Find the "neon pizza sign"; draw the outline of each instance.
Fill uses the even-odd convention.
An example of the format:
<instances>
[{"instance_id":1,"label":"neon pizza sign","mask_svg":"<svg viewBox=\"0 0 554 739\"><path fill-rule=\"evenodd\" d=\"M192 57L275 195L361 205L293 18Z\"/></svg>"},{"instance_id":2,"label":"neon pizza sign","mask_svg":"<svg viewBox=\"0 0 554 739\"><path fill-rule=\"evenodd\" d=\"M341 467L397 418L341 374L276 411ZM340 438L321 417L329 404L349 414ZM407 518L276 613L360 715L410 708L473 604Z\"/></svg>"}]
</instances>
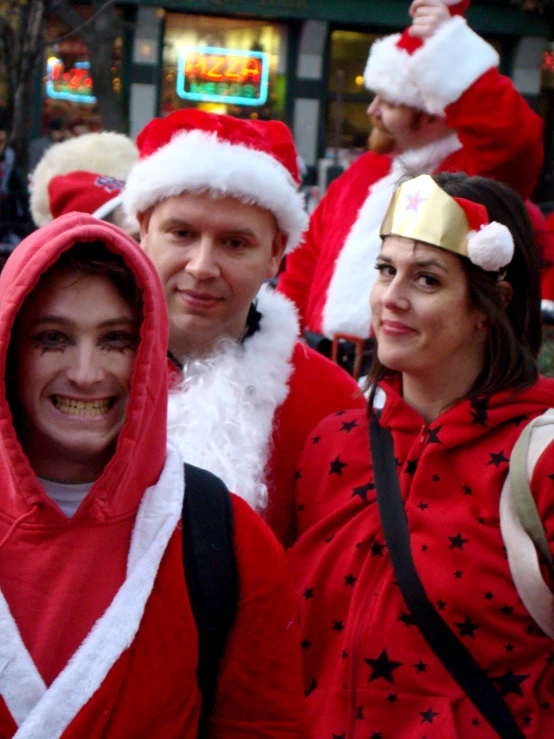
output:
<instances>
[{"instance_id":1,"label":"neon pizza sign","mask_svg":"<svg viewBox=\"0 0 554 739\"><path fill-rule=\"evenodd\" d=\"M268 55L262 52L235 50L222 47L181 47L179 55L177 78L177 94L182 98L188 100L258 106L266 103L268 92L269 60Z\"/></svg>"},{"instance_id":2,"label":"neon pizza sign","mask_svg":"<svg viewBox=\"0 0 554 739\"><path fill-rule=\"evenodd\" d=\"M90 62L77 62L67 71L62 60L56 57L50 57L47 62L47 70L46 93L49 98L62 99L85 104L96 104L96 98L92 93L92 80L89 73Z\"/></svg>"}]
</instances>

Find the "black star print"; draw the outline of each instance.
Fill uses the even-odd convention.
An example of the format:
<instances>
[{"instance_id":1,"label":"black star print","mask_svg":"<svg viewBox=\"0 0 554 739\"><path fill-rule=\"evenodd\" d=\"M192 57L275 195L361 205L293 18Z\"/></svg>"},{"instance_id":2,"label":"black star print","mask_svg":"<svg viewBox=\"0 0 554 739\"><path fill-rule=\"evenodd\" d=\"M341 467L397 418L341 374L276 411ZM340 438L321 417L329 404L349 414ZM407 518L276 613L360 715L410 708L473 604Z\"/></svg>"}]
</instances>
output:
<instances>
[{"instance_id":1,"label":"black star print","mask_svg":"<svg viewBox=\"0 0 554 739\"><path fill-rule=\"evenodd\" d=\"M321 439L321 437L320 436L314 436L312 440L313 444L318 445Z\"/></svg>"},{"instance_id":2,"label":"black star print","mask_svg":"<svg viewBox=\"0 0 554 739\"><path fill-rule=\"evenodd\" d=\"M367 496L370 491L375 489L374 483L370 481L369 483L363 486L360 486L353 488L353 492L351 497L359 496L367 504Z\"/></svg>"},{"instance_id":3,"label":"black star print","mask_svg":"<svg viewBox=\"0 0 554 739\"><path fill-rule=\"evenodd\" d=\"M417 625L412 615L408 613L404 613L404 611L402 611L402 615L397 619L401 621L407 626L405 627L409 627L413 625Z\"/></svg>"},{"instance_id":4,"label":"black star print","mask_svg":"<svg viewBox=\"0 0 554 739\"><path fill-rule=\"evenodd\" d=\"M392 704L393 703L397 701L398 701L397 694L393 693L390 693L386 699L386 700Z\"/></svg>"},{"instance_id":5,"label":"black star print","mask_svg":"<svg viewBox=\"0 0 554 739\"><path fill-rule=\"evenodd\" d=\"M383 544L379 544L375 539L372 545L371 550L372 557L379 556L383 556L383 549L385 549L385 545Z\"/></svg>"},{"instance_id":6,"label":"black star print","mask_svg":"<svg viewBox=\"0 0 554 739\"><path fill-rule=\"evenodd\" d=\"M295 479L297 480L301 478L302 476L301 472L300 470L296 470L295 475Z\"/></svg>"},{"instance_id":7,"label":"black star print","mask_svg":"<svg viewBox=\"0 0 554 739\"><path fill-rule=\"evenodd\" d=\"M338 432L345 431L349 434L352 429L358 427L359 425L355 420L354 421L348 422L343 422L341 427Z\"/></svg>"},{"instance_id":8,"label":"black star print","mask_svg":"<svg viewBox=\"0 0 554 739\"><path fill-rule=\"evenodd\" d=\"M504 645L504 648L507 653L513 652L512 651L516 648L511 643L507 643L509 644Z\"/></svg>"},{"instance_id":9,"label":"black star print","mask_svg":"<svg viewBox=\"0 0 554 739\"><path fill-rule=\"evenodd\" d=\"M504 448L498 453L490 453L491 459L486 466L493 465L498 469L502 463L509 463L509 459L504 456Z\"/></svg>"},{"instance_id":10,"label":"black star print","mask_svg":"<svg viewBox=\"0 0 554 739\"><path fill-rule=\"evenodd\" d=\"M382 678L394 685L393 671L402 665L404 663L389 660L386 649L383 650L377 659L365 659L364 661L373 669L368 681L369 682Z\"/></svg>"},{"instance_id":11,"label":"black star print","mask_svg":"<svg viewBox=\"0 0 554 739\"><path fill-rule=\"evenodd\" d=\"M307 649L311 646L311 642L308 640L306 639L301 641L301 648L303 649Z\"/></svg>"},{"instance_id":12,"label":"black star print","mask_svg":"<svg viewBox=\"0 0 554 739\"><path fill-rule=\"evenodd\" d=\"M550 478L553 482L554 484L554 474L549 475L547 476L549 480Z\"/></svg>"},{"instance_id":13,"label":"black star print","mask_svg":"<svg viewBox=\"0 0 554 739\"><path fill-rule=\"evenodd\" d=\"M312 681L309 687L305 692L305 696L308 697L317 687L317 683L315 678L312 678Z\"/></svg>"},{"instance_id":14,"label":"black star print","mask_svg":"<svg viewBox=\"0 0 554 739\"><path fill-rule=\"evenodd\" d=\"M425 722L432 724L435 717L439 715L439 712L433 712L432 708L430 707L427 711L423 712L420 712L420 714L423 718L421 723L427 723Z\"/></svg>"},{"instance_id":15,"label":"black star print","mask_svg":"<svg viewBox=\"0 0 554 739\"><path fill-rule=\"evenodd\" d=\"M504 615L511 615L514 609L514 607L511 607L506 604L504 604L504 605L500 610L500 612Z\"/></svg>"},{"instance_id":16,"label":"black star print","mask_svg":"<svg viewBox=\"0 0 554 739\"><path fill-rule=\"evenodd\" d=\"M429 504L421 502L422 503L419 503L417 507L422 510L429 508Z\"/></svg>"},{"instance_id":17,"label":"black star print","mask_svg":"<svg viewBox=\"0 0 554 739\"><path fill-rule=\"evenodd\" d=\"M315 598L315 596L314 592L315 588L311 587L313 588L306 588L302 594L305 599L308 600L311 598Z\"/></svg>"},{"instance_id":18,"label":"black star print","mask_svg":"<svg viewBox=\"0 0 554 739\"><path fill-rule=\"evenodd\" d=\"M472 493L472 488L466 485L464 487L463 485L464 495L471 495Z\"/></svg>"},{"instance_id":19,"label":"black star print","mask_svg":"<svg viewBox=\"0 0 554 739\"><path fill-rule=\"evenodd\" d=\"M463 538L460 531L456 536L452 537L448 537L451 542L450 550L451 549L457 548L463 551L463 546L470 541Z\"/></svg>"},{"instance_id":20,"label":"black star print","mask_svg":"<svg viewBox=\"0 0 554 739\"><path fill-rule=\"evenodd\" d=\"M457 579L461 579L463 576L463 571L458 570L454 572L454 577Z\"/></svg>"},{"instance_id":21,"label":"black star print","mask_svg":"<svg viewBox=\"0 0 554 739\"><path fill-rule=\"evenodd\" d=\"M332 534L332 535L324 540L325 543L327 544L331 542L334 539L335 535L336 534Z\"/></svg>"},{"instance_id":22,"label":"black star print","mask_svg":"<svg viewBox=\"0 0 554 739\"><path fill-rule=\"evenodd\" d=\"M429 428L428 433L427 444L435 443L442 444L441 440L440 440L438 435L443 425L439 425L433 429Z\"/></svg>"},{"instance_id":23,"label":"black star print","mask_svg":"<svg viewBox=\"0 0 554 739\"><path fill-rule=\"evenodd\" d=\"M334 733L332 735L332 739L345 739L345 735L344 733L339 735Z\"/></svg>"},{"instance_id":24,"label":"black star print","mask_svg":"<svg viewBox=\"0 0 554 739\"><path fill-rule=\"evenodd\" d=\"M428 546L427 544L423 544L421 550L422 552L426 552L428 550Z\"/></svg>"},{"instance_id":25,"label":"black star print","mask_svg":"<svg viewBox=\"0 0 554 739\"><path fill-rule=\"evenodd\" d=\"M489 591L484 594L485 601L486 600L491 600L494 598L494 594L491 592Z\"/></svg>"},{"instance_id":26,"label":"black star print","mask_svg":"<svg viewBox=\"0 0 554 739\"><path fill-rule=\"evenodd\" d=\"M480 626L472 623L470 617L466 617L465 621L460 623L456 622L455 625L459 628L460 632L460 636L468 636L473 639L475 638L474 633Z\"/></svg>"},{"instance_id":27,"label":"black star print","mask_svg":"<svg viewBox=\"0 0 554 739\"><path fill-rule=\"evenodd\" d=\"M419 662L414 665L414 667L418 673L426 672L426 671L428 664L424 663L420 660Z\"/></svg>"},{"instance_id":28,"label":"black star print","mask_svg":"<svg viewBox=\"0 0 554 739\"><path fill-rule=\"evenodd\" d=\"M383 737L382 732L373 732L370 738L371 739L383 739Z\"/></svg>"},{"instance_id":29,"label":"black star print","mask_svg":"<svg viewBox=\"0 0 554 739\"><path fill-rule=\"evenodd\" d=\"M334 624L332 628L332 630L337 632L338 633L342 632L345 628L342 621L338 621L334 620Z\"/></svg>"},{"instance_id":30,"label":"black star print","mask_svg":"<svg viewBox=\"0 0 554 739\"><path fill-rule=\"evenodd\" d=\"M346 650L344 650L341 655L342 660L343 659L346 659L348 656L348 654Z\"/></svg>"},{"instance_id":31,"label":"black star print","mask_svg":"<svg viewBox=\"0 0 554 739\"><path fill-rule=\"evenodd\" d=\"M301 512L303 511L305 507L304 504L299 504L298 507L298 511Z\"/></svg>"},{"instance_id":32,"label":"black star print","mask_svg":"<svg viewBox=\"0 0 554 739\"><path fill-rule=\"evenodd\" d=\"M478 424L483 427L487 427L486 426L488 419L488 415L487 411L488 407L488 399L484 398L472 400L471 402L471 406L473 409L470 413L472 417L472 425Z\"/></svg>"},{"instance_id":33,"label":"black star print","mask_svg":"<svg viewBox=\"0 0 554 739\"><path fill-rule=\"evenodd\" d=\"M418 462L418 459L414 459L412 460L408 460L406 466L405 473L413 475L416 471Z\"/></svg>"},{"instance_id":34,"label":"black star print","mask_svg":"<svg viewBox=\"0 0 554 739\"><path fill-rule=\"evenodd\" d=\"M472 725L476 726L480 725L480 720L478 718L474 718L472 721Z\"/></svg>"},{"instance_id":35,"label":"black star print","mask_svg":"<svg viewBox=\"0 0 554 739\"><path fill-rule=\"evenodd\" d=\"M342 477L342 470L348 465L340 461L340 456L337 456L336 459L330 462L330 468L329 475L336 474Z\"/></svg>"},{"instance_id":36,"label":"black star print","mask_svg":"<svg viewBox=\"0 0 554 739\"><path fill-rule=\"evenodd\" d=\"M490 677L491 681L497 685L500 691L501 696L503 697L511 693L513 693L523 697L523 692L520 686L524 681L530 677L530 675L515 675L510 668L502 676L496 677Z\"/></svg>"},{"instance_id":37,"label":"black star print","mask_svg":"<svg viewBox=\"0 0 554 739\"><path fill-rule=\"evenodd\" d=\"M353 576L352 572L350 575L345 576L345 586L354 586L355 582L356 582L357 578Z\"/></svg>"},{"instance_id":38,"label":"black star print","mask_svg":"<svg viewBox=\"0 0 554 739\"><path fill-rule=\"evenodd\" d=\"M438 482L440 481L440 477L437 475L435 473L432 477L433 482Z\"/></svg>"},{"instance_id":39,"label":"black star print","mask_svg":"<svg viewBox=\"0 0 554 739\"><path fill-rule=\"evenodd\" d=\"M554 663L554 651L550 650L549 656L546 658L547 664L551 664Z\"/></svg>"},{"instance_id":40,"label":"black star print","mask_svg":"<svg viewBox=\"0 0 554 739\"><path fill-rule=\"evenodd\" d=\"M364 720L365 718L363 714L364 705L361 706L358 706L357 711L357 720Z\"/></svg>"},{"instance_id":41,"label":"black star print","mask_svg":"<svg viewBox=\"0 0 554 739\"><path fill-rule=\"evenodd\" d=\"M530 725L532 721L532 717L529 715L527 715L523 717L523 723L525 727L530 726Z\"/></svg>"},{"instance_id":42,"label":"black star print","mask_svg":"<svg viewBox=\"0 0 554 739\"><path fill-rule=\"evenodd\" d=\"M528 417L524 415L520 415L513 418L510 422L516 424L514 425L518 426L522 423L528 420Z\"/></svg>"},{"instance_id":43,"label":"black star print","mask_svg":"<svg viewBox=\"0 0 554 739\"><path fill-rule=\"evenodd\" d=\"M445 606L446 608L446 603L441 599L439 599L436 603L439 610L444 610Z\"/></svg>"},{"instance_id":44,"label":"black star print","mask_svg":"<svg viewBox=\"0 0 554 739\"><path fill-rule=\"evenodd\" d=\"M343 415L347 412L344 410L342 410L336 413L337 418L338 417L344 416Z\"/></svg>"}]
</instances>

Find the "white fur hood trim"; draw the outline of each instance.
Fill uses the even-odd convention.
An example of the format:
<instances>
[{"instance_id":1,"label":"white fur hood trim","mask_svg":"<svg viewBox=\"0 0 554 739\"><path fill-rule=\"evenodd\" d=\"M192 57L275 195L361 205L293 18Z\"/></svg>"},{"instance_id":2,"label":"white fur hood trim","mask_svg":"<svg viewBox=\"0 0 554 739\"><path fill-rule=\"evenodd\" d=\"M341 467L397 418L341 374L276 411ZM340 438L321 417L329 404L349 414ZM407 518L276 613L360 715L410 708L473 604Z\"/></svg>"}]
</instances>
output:
<instances>
[{"instance_id":1,"label":"white fur hood trim","mask_svg":"<svg viewBox=\"0 0 554 739\"><path fill-rule=\"evenodd\" d=\"M259 330L241 344L229 341L222 344L213 357L189 362L185 367L182 387L170 393L168 413L168 434L180 449L186 462L205 468L221 478L231 490L243 498L257 511L264 509L268 500L265 476L275 412L288 396L288 382L293 369L291 360L299 329L296 312L290 300L264 285L259 293L257 306L262 315Z\"/></svg>"},{"instance_id":2,"label":"white fur hood trim","mask_svg":"<svg viewBox=\"0 0 554 739\"><path fill-rule=\"evenodd\" d=\"M145 491L135 522L128 559L126 579L102 617L98 621L63 670L47 689L24 644L4 598L0 592L0 693L19 728L13 739L58 739L102 684L108 673L119 657L132 643L139 628L147 601L152 591L162 557L181 517L184 485L183 457L171 443L168 447L166 463L158 482Z\"/></svg>"},{"instance_id":3,"label":"white fur hood trim","mask_svg":"<svg viewBox=\"0 0 554 739\"><path fill-rule=\"evenodd\" d=\"M365 339L369 336L371 318L369 300L371 289L376 279L375 261L381 249L380 227L392 196L402 177L433 172L444 159L462 146L456 135L451 135L423 148L407 151L392 160L390 172L372 185L336 261L334 272L328 290L326 303L323 312L323 331L326 336L331 337L341 333L352 334Z\"/></svg>"},{"instance_id":4,"label":"white fur hood trim","mask_svg":"<svg viewBox=\"0 0 554 739\"><path fill-rule=\"evenodd\" d=\"M288 234L287 251L289 252L297 246L308 223L303 197L289 171L271 155L261 151L219 140L216 135L194 130L176 134L168 143L146 158L139 160L130 173L123 194L123 205L127 216L131 219L163 199L181 194L185 191L196 192L208 191L219 197L230 196L249 204L256 204L272 212L276 218L280 228Z\"/></svg>"}]
</instances>

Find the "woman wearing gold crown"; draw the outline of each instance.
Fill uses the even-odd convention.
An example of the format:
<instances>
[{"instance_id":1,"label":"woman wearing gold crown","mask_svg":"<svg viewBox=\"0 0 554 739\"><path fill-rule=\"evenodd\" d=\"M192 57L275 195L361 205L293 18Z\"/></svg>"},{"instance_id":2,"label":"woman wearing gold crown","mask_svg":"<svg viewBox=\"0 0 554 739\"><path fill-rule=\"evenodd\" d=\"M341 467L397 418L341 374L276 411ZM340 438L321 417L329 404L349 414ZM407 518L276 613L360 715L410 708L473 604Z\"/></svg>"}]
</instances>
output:
<instances>
[{"instance_id":1,"label":"woman wearing gold crown","mask_svg":"<svg viewBox=\"0 0 554 739\"><path fill-rule=\"evenodd\" d=\"M371 371L370 412L352 410L330 416L317 427L307 442L298 472L299 540L289 554L300 602L305 685L317 739L490 739L494 737L540 739L554 736L554 601L548 586L554 535L554 454L531 442L533 510L542 532L543 556L539 563L536 546L521 525L508 479L518 468L510 453L525 427L554 405L554 383L538 375L535 359L540 344L539 277L531 227L522 201L511 189L492 181L454 173L416 178L398 187L381 228L382 248L375 266L379 274L371 295L372 322L378 348ZM519 468L527 486L527 446Z\"/></svg>"}]
</instances>

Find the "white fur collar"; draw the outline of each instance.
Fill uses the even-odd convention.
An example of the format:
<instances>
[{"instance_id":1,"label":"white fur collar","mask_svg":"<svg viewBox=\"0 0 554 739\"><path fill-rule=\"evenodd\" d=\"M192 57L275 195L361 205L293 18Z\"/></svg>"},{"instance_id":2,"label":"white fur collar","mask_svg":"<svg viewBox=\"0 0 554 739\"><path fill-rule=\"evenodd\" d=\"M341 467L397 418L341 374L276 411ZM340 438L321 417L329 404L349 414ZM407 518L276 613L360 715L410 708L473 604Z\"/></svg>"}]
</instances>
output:
<instances>
[{"instance_id":1,"label":"white fur collar","mask_svg":"<svg viewBox=\"0 0 554 739\"><path fill-rule=\"evenodd\" d=\"M364 338L369 337L370 323L369 295L376 278L375 261L381 247L379 232L388 204L400 180L407 175L416 175L433 172L444 159L462 146L455 133L443 139L421 148L404 152L393 159L388 173L372 185L352 227L336 262L333 276L328 289L327 298L323 313L323 331L326 336L332 337L338 334L351 334Z\"/></svg>"},{"instance_id":2,"label":"white fur collar","mask_svg":"<svg viewBox=\"0 0 554 739\"><path fill-rule=\"evenodd\" d=\"M189 362L185 367L182 387L170 393L168 415L168 435L179 446L186 462L205 468L220 477L232 491L241 496L256 510L263 510L267 501L267 490L264 478L275 412L288 396L288 383L292 370L291 358L299 330L296 312L291 302L264 285L258 295L258 309L262 315L259 330L241 344L229 341L221 345L213 357Z\"/></svg>"},{"instance_id":3,"label":"white fur collar","mask_svg":"<svg viewBox=\"0 0 554 739\"><path fill-rule=\"evenodd\" d=\"M103 615L97 622L68 663L49 688L45 686L24 644L4 598L0 592L0 693L19 728L13 739L56 739L61 736L78 713L96 692L117 660L133 641L139 628L146 603L151 593L162 557L181 517L184 483L182 458L177 449L169 445L164 469L158 483L146 490L138 512L133 532L128 560L126 580Z\"/></svg>"}]
</instances>

